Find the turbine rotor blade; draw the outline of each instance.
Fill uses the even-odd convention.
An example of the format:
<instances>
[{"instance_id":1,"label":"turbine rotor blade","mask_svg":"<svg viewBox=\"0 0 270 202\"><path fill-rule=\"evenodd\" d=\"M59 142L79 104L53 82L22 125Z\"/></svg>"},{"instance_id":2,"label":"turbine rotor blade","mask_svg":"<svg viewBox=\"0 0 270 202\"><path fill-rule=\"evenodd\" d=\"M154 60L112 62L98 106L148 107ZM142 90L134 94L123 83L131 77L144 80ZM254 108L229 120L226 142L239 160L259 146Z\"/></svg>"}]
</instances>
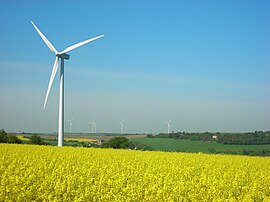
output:
<instances>
[{"instance_id":1,"label":"turbine rotor blade","mask_svg":"<svg viewBox=\"0 0 270 202\"><path fill-rule=\"evenodd\" d=\"M47 101L52 85L54 79L57 71L58 69L59 64L58 59L60 58L56 57L52 71L48 87L46 95L44 104L43 109L45 109Z\"/></svg>"},{"instance_id":2,"label":"turbine rotor blade","mask_svg":"<svg viewBox=\"0 0 270 202\"><path fill-rule=\"evenodd\" d=\"M79 47L95 40L104 36L105 35L101 35L84 41L78 43L71 46L70 46L64 50L59 53L60 55L66 53Z\"/></svg>"},{"instance_id":3,"label":"turbine rotor blade","mask_svg":"<svg viewBox=\"0 0 270 202\"><path fill-rule=\"evenodd\" d=\"M43 34L37 27L34 23L35 22L31 21L32 24L40 36L49 48L50 50L56 54L57 52L57 51L54 47L50 42Z\"/></svg>"}]
</instances>

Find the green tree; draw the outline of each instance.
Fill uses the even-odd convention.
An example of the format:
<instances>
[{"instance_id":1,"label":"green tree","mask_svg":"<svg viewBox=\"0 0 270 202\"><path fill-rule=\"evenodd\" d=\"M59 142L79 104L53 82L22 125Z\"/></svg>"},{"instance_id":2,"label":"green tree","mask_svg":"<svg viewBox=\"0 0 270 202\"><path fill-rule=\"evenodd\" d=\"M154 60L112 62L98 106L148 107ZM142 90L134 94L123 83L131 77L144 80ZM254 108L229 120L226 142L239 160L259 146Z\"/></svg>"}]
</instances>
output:
<instances>
[{"instance_id":1,"label":"green tree","mask_svg":"<svg viewBox=\"0 0 270 202\"><path fill-rule=\"evenodd\" d=\"M7 143L11 143L20 144L22 143L22 140L17 137L17 136L12 134L8 134L7 139Z\"/></svg>"},{"instance_id":2,"label":"green tree","mask_svg":"<svg viewBox=\"0 0 270 202\"><path fill-rule=\"evenodd\" d=\"M32 144L41 145L45 143L43 142L41 137L36 134L35 134L31 136L29 140L29 144Z\"/></svg>"},{"instance_id":3,"label":"green tree","mask_svg":"<svg viewBox=\"0 0 270 202\"><path fill-rule=\"evenodd\" d=\"M0 132L0 143L15 143L19 144L23 142L15 135L11 134L7 134L5 130L3 129L1 129Z\"/></svg>"},{"instance_id":4,"label":"green tree","mask_svg":"<svg viewBox=\"0 0 270 202\"><path fill-rule=\"evenodd\" d=\"M104 143L103 143L101 147L104 148L108 148L121 149L125 149L129 147L131 143L126 137L115 137L111 139Z\"/></svg>"},{"instance_id":5,"label":"green tree","mask_svg":"<svg viewBox=\"0 0 270 202\"><path fill-rule=\"evenodd\" d=\"M1 129L0 132L0 143L6 143L7 141L8 136L7 135L6 131L3 129Z\"/></svg>"}]
</instances>

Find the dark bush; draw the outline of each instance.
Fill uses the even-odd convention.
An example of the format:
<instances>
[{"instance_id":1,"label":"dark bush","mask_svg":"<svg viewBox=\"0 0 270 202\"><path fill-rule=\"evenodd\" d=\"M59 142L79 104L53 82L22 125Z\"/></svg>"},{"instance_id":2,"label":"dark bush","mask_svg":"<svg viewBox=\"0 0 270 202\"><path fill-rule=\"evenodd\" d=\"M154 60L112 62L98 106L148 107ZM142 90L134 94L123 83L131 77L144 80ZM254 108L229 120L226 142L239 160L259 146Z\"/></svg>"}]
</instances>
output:
<instances>
[{"instance_id":1,"label":"dark bush","mask_svg":"<svg viewBox=\"0 0 270 202\"><path fill-rule=\"evenodd\" d=\"M1 129L0 132L0 143L7 143L8 136L7 135L6 131L3 129Z\"/></svg>"},{"instance_id":2,"label":"dark bush","mask_svg":"<svg viewBox=\"0 0 270 202\"><path fill-rule=\"evenodd\" d=\"M11 143L20 144L22 143L22 140L17 137L17 136L12 134L8 134L7 139L7 143Z\"/></svg>"},{"instance_id":3,"label":"dark bush","mask_svg":"<svg viewBox=\"0 0 270 202\"><path fill-rule=\"evenodd\" d=\"M131 143L126 137L117 137L113 138L104 143L103 143L101 147L104 148L109 148L120 149L124 149L128 148Z\"/></svg>"},{"instance_id":4,"label":"dark bush","mask_svg":"<svg viewBox=\"0 0 270 202\"><path fill-rule=\"evenodd\" d=\"M0 132L0 143L14 143L19 144L23 142L15 135L11 134L7 134L5 130L3 129L1 129Z\"/></svg>"},{"instance_id":5,"label":"dark bush","mask_svg":"<svg viewBox=\"0 0 270 202\"><path fill-rule=\"evenodd\" d=\"M36 134L32 135L29 139L29 144L42 145L44 145L44 143L41 137Z\"/></svg>"}]
</instances>

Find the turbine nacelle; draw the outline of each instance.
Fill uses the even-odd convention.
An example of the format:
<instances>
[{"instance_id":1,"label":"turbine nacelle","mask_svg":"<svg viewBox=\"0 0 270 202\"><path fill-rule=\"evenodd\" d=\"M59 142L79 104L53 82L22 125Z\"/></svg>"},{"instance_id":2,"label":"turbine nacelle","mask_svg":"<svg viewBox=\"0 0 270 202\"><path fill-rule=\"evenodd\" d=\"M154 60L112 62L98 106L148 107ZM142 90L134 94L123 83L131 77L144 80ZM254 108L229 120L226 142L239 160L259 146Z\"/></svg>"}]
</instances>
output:
<instances>
[{"instance_id":1,"label":"turbine nacelle","mask_svg":"<svg viewBox=\"0 0 270 202\"><path fill-rule=\"evenodd\" d=\"M67 60L70 59L70 55L69 55L65 53L61 54L57 53L56 55L59 59L60 58Z\"/></svg>"}]
</instances>

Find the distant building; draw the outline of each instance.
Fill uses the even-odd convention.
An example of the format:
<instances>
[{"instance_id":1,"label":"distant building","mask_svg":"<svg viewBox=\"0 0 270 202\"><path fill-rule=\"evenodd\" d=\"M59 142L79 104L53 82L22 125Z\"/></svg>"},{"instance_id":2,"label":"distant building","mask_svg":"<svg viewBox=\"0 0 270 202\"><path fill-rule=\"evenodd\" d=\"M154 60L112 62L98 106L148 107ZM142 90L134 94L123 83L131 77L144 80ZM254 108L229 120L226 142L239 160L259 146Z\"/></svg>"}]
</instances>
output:
<instances>
[{"instance_id":1,"label":"distant building","mask_svg":"<svg viewBox=\"0 0 270 202\"><path fill-rule=\"evenodd\" d=\"M104 140L99 140L97 144L100 145L101 145L106 141Z\"/></svg>"}]
</instances>

